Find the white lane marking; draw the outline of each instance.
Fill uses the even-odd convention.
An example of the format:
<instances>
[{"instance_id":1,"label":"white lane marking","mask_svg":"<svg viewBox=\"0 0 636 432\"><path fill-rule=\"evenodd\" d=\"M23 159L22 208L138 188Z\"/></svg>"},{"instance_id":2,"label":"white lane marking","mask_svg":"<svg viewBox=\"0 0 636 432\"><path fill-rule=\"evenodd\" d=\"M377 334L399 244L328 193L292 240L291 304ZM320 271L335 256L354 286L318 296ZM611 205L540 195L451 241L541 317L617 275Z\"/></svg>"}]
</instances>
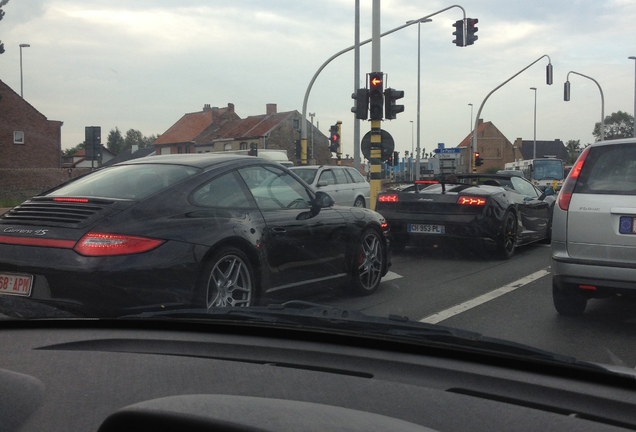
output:
<instances>
[{"instance_id":1,"label":"white lane marking","mask_svg":"<svg viewBox=\"0 0 636 432\"><path fill-rule=\"evenodd\" d=\"M431 315L419 320L421 322L435 324L459 314L515 290L536 280L549 274L550 272L549 268L547 268L536 272L509 284L455 306Z\"/></svg>"},{"instance_id":2,"label":"white lane marking","mask_svg":"<svg viewBox=\"0 0 636 432\"><path fill-rule=\"evenodd\" d=\"M388 271L386 275L383 277L382 277L381 281L384 282L396 279L402 278L403 276L391 271Z\"/></svg>"}]
</instances>

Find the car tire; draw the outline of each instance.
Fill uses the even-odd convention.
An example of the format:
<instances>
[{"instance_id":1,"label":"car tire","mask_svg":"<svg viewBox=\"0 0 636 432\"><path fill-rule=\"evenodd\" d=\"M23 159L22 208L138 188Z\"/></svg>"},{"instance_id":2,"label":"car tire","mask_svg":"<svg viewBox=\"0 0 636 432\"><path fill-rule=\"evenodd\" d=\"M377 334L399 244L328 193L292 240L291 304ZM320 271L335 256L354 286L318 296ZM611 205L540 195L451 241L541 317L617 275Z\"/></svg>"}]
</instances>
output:
<instances>
[{"instance_id":1,"label":"car tire","mask_svg":"<svg viewBox=\"0 0 636 432\"><path fill-rule=\"evenodd\" d=\"M510 259L514 254L516 249L517 225L517 220L515 215L512 211L507 211L502 220L501 230L497 239L496 238L497 254L503 259Z\"/></svg>"},{"instance_id":2,"label":"car tire","mask_svg":"<svg viewBox=\"0 0 636 432\"><path fill-rule=\"evenodd\" d=\"M552 293L553 295L553 303L555 308L560 315L569 316L579 316L583 314L586 308L587 302L587 297L574 288L559 288L557 284L553 281Z\"/></svg>"},{"instance_id":3,"label":"car tire","mask_svg":"<svg viewBox=\"0 0 636 432\"><path fill-rule=\"evenodd\" d=\"M354 253L351 271L351 282L350 286L353 292L358 295L368 295L376 291L381 281L383 268L386 258L386 252L382 239L381 234L372 229L367 229L363 233L359 240Z\"/></svg>"},{"instance_id":4,"label":"car tire","mask_svg":"<svg viewBox=\"0 0 636 432\"><path fill-rule=\"evenodd\" d=\"M207 309L218 307L245 307L252 306L257 303L256 288L256 282L252 264L246 254L238 248L232 247L223 247L212 255L206 262L203 268L197 290Z\"/></svg>"},{"instance_id":5,"label":"car tire","mask_svg":"<svg viewBox=\"0 0 636 432\"><path fill-rule=\"evenodd\" d=\"M360 197L357 197L354 202L353 206L356 207L365 207L365 202L364 198Z\"/></svg>"}]
</instances>

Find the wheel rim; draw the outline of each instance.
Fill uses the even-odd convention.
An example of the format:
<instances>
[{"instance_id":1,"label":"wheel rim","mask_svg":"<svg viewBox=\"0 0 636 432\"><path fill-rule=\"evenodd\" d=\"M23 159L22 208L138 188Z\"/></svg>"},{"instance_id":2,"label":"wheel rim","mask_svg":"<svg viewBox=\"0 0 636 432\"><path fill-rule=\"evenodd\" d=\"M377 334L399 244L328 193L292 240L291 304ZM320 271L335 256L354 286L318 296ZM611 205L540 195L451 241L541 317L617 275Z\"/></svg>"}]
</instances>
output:
<instances>
[{"instance_id":1,"label":"wheel rim","mask_svg":"<svg viewBox=\"0 0 636 432\"><path fill-rule=\"evenodd\" d=\"M250 306L252 293L252 283L249 270L246 264L239 256L233 255L226 255L217 261L210 274L208 281L208 289L207 302L208 308L215 307L243 307Z\"/></svg>"},{"instance_id":2,"label":"wheel rim","mask_svg":"<svg viewBox=\"0 0 636 432\"><path fill-rule=\"evenodd\" d=\"M357 198L354 203L354 207L364 207L364 202L361 198Z\"/></svg>"},{"instance_id":3,"label":"wheel rim","mask_svg":"<svg viewBox=\"0 0 636 432\"><path fill-rule=\"evenodd\" d=\"M503 237L503 247L506 252L510 253L514 248L516 240L516 221L513 215L509 215L506 219L504 228Z\"/></svg>"},{"instance_id":4,"label":"wheel rim","mask_svg":"<svg viewBox=\"0 0 636 432\"><path fill-rule=\"evenodd\" d=\"M381 277L382 265L382 257L383 251L377 235L371 233L366 235L362 242L360 250L357 259L357 270L360 283L365 290L372 290L379 282Z\"/></svg>"}]
</instances>

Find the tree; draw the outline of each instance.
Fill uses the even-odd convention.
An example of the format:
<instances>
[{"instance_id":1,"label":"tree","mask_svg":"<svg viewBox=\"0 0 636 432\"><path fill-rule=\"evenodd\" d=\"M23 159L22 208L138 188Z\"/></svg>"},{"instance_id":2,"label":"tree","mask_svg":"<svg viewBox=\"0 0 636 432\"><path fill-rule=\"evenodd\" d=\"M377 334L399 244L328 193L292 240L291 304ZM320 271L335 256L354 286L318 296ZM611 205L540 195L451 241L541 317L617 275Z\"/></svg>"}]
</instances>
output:
<instances>
[{"instance_id":1,"label":"tree","mask_svg":"<svg viewBox=\"0 0 636 432\"><path fill-rule=\"evenodd\" d=\"M634 116L622 111L618 111L604 118L604 140L613 140L623 138L629 138L633 136L634 124ZM600 141L601 136L600 131L601 123L597 122L594 127L593 134L595 138L595 141Z\"/></svg>"},{"instance_id":2,"label":"tree","mask_svg":"<svg viewBox=\"0 0 636 432\"><path fill-rule=\"evenodd\" d=\"M137 149L144 148L146 145L145 137L140 131L133 129L129 129L126 133L124 140L124 145L123 150L127 150L132 149L133 146L137 146Z\"/></svg>"},{"instance_id":3,"label":"tree","mask_svg":"<svg viewBox=\"0 0 636 432\"><path fill-rule=\"evenodd\" d=\"M7 4L9 0L0 0L0 22L6 13L1 8ZM5 52L4 45L1 40L0 43L0 54L4 53Z\"/></svg>"},{"instance_id":4,"label":"tree","mask_svg":"<svg viewBox=\"0 0 636 432\"><path fill-rule=\"evenodd\" d=\"M117 154L121 153L124 149L124 139L118 127L115 127L115 129L111 129L108 135L107 142L107 147L112 153Z\"/></svg>"},{"instance_id":5,"label":"tree","mask_svg":"<svg viewBox=\"0 0 636 432\"><path fill-rule=\"evenodd\" d=\"M582 149L581 148L580 140L568 140L565 146L568 153L568 158L565 164L573 164L578 157Z\"/></svg>"}]
</instances>

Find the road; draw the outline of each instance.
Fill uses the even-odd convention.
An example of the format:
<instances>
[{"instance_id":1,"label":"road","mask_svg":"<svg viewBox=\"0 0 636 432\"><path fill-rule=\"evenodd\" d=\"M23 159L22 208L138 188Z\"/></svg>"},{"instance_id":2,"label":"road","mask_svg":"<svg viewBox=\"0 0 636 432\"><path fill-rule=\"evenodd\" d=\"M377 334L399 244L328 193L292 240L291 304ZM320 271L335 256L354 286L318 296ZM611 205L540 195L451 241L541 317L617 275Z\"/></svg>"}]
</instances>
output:
<instances>
[{"instance_id":1,"label":"road","mask_svg":"<svg viewBox=\"0 0 636 432\"><path fill-rule=\"evenodd\" d=\"M636 329L636 302L623 299L590 300L585 314L580 317L565 317L558 315L551 302L550 246L537 244L520 248L512 259L504 261L482 254L456 254L451 251L409 249L393 256L392 270L383 281L377 293L367 297L351 297L333 296L313 299L339 307L363 310L367 314L376 315L401 314L413 319L474 331L487 335L517 342L584 360L626 366L636 368L636 345L632 342Z\"/></svg>"}]
</instances>

